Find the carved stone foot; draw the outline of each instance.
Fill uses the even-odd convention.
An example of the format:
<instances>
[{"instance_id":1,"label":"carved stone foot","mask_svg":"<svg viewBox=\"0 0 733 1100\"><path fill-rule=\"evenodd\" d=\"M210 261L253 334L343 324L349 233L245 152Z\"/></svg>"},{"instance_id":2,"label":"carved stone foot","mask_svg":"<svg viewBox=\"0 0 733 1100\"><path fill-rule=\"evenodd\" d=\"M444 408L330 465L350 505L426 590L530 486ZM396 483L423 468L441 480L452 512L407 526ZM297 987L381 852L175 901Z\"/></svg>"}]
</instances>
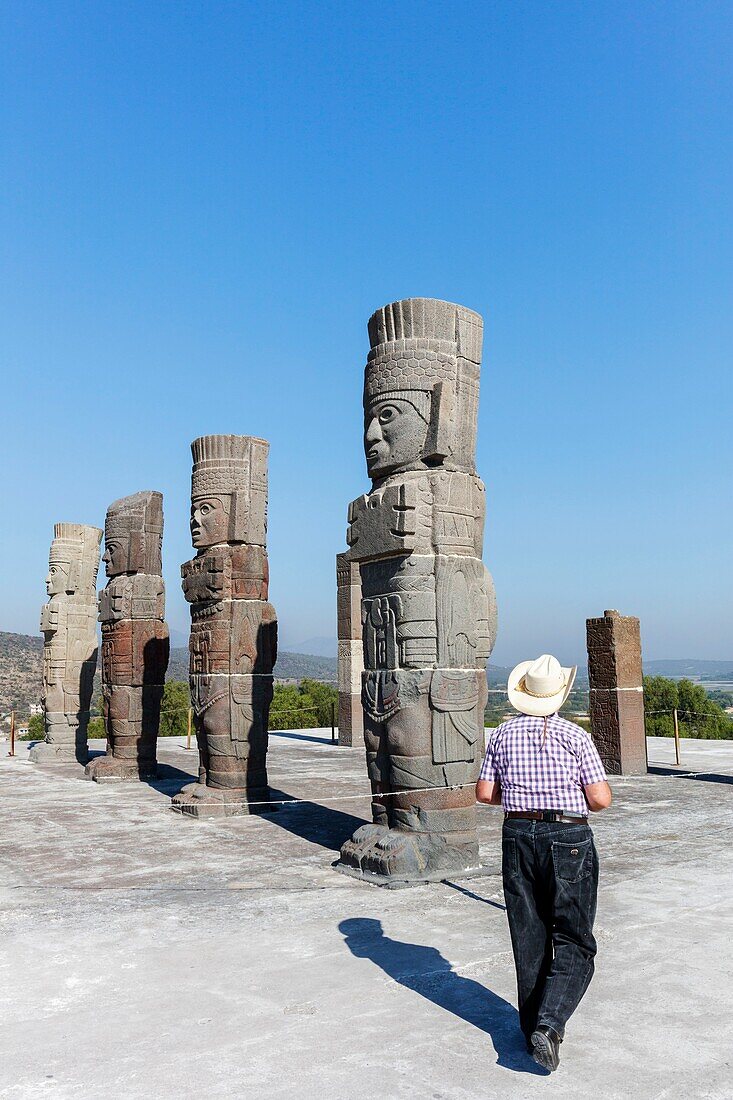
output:
<instances>
[{"instance_id":1,"label":"carved stone foot","mask_svg":"<svg viewBox=\"0 0 733 1100\"><path fill-rule=\"evenodd\" d=\"M33 763L75 763L86 764L88 757L88 750L85 755L80 751L78 756L75 745L52 743L43 741L36 744L30 749L29 758Z\"/></svg>"},{"instance_id":2,"label":"carved stone foot","mask_svg":"<svg viewBox=\"0 0 733 1100\"><path fill-rule=\"evenodd\" d=\"M336 869L375 884L396 887L439 881L453 875L465 877L487 872L479 863L478 847L474 839L463 834L444 835L403 829L389 829L375 824L361 827L343 847Z\"/></svg>"},{"instance_id":3,"label":"carved stone foot","mask_svg":"<svg viewBox=\"0 0 733 1100\"><path fill-rule=\"evenodd\" d=\"M171 809L184 815L199 818L212 818L245 815L251 815L275 812L279 806L267 803L268 791L248 791L244 789L220 789L211 787L201 783L192 783L183 788L172 800Z\"/></svg>"},{"instance_id":4,"label":"carved stone foot","mask_svg":"<svg viewBox=\"0 0 733 1100\"><path fill-rule=\"evenodd\" d=\"M407 879L419 876L428 867L428 854L422 850L421 842L425 839L421 834L395 830L389 830L370 847L362 862L362 870L368 874L389 878L398 877Z\"/></svg>"},{"instance_id":5,"label":"carved stone foot","mask_svg":"<svg viewBox=\"0 0 733 1100\"><path fill-rule=\"evenodd\" d=\"M376 841L387 834L388 830L386 826L375 824L365 824L359 828L347 842L342 846L340 854L340 863L360 870L364 859L367 853Z\"/></svg>"},{"instance_id":6,"label":"carved stone foot","mask_svg":"<svg viewBox=\"0 0 733 1100\"><path fill-rule=\"evenodd\" d=\"M99 783L132 780L144 781L157 778L157 765L155 761L135 761L119 759L111 756L102 756L91 761L85 768L85 777Z\"/></svg>"}]
</instances>

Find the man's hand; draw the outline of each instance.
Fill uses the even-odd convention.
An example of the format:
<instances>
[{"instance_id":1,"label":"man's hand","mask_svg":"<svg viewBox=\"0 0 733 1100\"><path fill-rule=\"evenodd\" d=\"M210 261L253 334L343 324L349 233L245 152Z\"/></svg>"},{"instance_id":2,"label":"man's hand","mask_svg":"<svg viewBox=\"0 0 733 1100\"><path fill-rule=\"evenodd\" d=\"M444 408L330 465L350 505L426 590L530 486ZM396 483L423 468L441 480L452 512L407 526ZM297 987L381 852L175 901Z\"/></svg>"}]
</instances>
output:
<instances>
[{"instance_id":1,"label":"man's hand","mask_svg":"<svg viewBox=\"0 0 733 1100\"><path fill-rule=\"evenodd\" d=\"M499 782L483 780L479 779L476 785L475 794L476 800L481 803L492 805L501 805L501 788Z\"/></svg>"},{"instance_id":2,"label":"man's hand","mask_svg":"<svg viewBox=\"0 0 733 1100\"><path fill-rule=\"evenodd\" d=\"M610 807L612 800L612 794L610 786L607 782L598 782L600 783L589 784L584 787L585 798L588 806L591 811L599 811Z\"/></svg>"}]
</instances>

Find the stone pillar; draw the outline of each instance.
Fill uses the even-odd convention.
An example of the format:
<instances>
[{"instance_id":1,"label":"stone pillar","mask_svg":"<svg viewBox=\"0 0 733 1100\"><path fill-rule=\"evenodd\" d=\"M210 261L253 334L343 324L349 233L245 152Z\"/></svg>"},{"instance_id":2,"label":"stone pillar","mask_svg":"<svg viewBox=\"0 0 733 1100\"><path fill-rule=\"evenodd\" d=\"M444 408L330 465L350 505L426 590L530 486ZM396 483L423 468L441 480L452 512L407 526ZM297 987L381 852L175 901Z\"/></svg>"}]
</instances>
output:
<instances>
[{"instance_id":1,"label":"stone pillar","mask_svg":"<svg viewBox=\"0 0 733 1100\"><path fill-rule=\"evenodd\" d=\"M493 583L481 559L486 492L474 469L482 331L481 316L465 308L429 298L396 302L375 312L368 325L371 349L366 364L364 395L366 463L372 490L350 504L347 559L360 567L364 666L362 692L367 769L371 782L373 824L362 826L342 848L339 868L375 883L417 883L479 868L474 786L484 749L483 720L487 691L485 668L496 635L496 609Z\"/></svg>"},{"instance_id":2,"label":"stone pillar","mask_svg":"<svg viewBox=\"0 0 733 1100\"><path fill-rule=\"evenodd\" d=\"M617 610L606 610L603 617L587 619L587 639L591 726L593 739L607 772L611 774L646 774L647 766L640 631L639 619L632 616L621 616Z\"/></svg>"},{"instance_id":3,"label":"stone pillar","mask_svg":"<svg viewBox=\"0 0 733 1100\"><path fill-rule=\"evenodd\" d=\"M349 560L348 554L343 553L336 556L337 573L338 674L338 744L346 746L364 746L363 712L361 702L361 683L363 667L363 655L361 617L361 587L358 563Z\"/></svg>"},{"instance_id":4,"label":"stone pillar","mask_svg":"<svg viewBox=\"0 0 733 1100\"><path fill-rule=\"evenodd\" d=\"M165 619L165 591L162 576L163 497L159 492L144 491L115 501L108 509L105 522L105 551L103 559L109 581L99 598L99 616L102 626L102 686L107 752L87 765L86 775L97 782L156 778L157 772L157 740L165 678L169 657L169 634Z\"/></svg>"},{"instance_id":5,"label":"stone pillar","mask_svg":"<svg viewBox=\"0 0 733 1100\"><path fill-rule=\"evenodd\" d=\"M98 649L96 618L96 584L102 531L95 527L70 523L57 523L49 557L49 572L45 583L50 600L42 609L40 627L44 637L43 666L43 700L45 741L33 746L29 755L33 762L74 761L85 764L88 758L87 731Z\"/></svg>"},{"instance_id":6,"label":"stone pillar","mask_svg":"<svg viewBox=\"0 0 733 1100\"><path fill-rule=\"evenodd\" d=\"M269 580L266 546L268 442L249 436L217 435L201 437L193 442L191 529L196 557L182 566L183 592L191 607L190 664L191 698L200 759L199 781L186 787L172 800L173 809L197 817L257 813L270 811L266 762L269 710L273 692L273 670L277 649L277 626L275 610L267 600Z\"/></svg>"}]
</instances>

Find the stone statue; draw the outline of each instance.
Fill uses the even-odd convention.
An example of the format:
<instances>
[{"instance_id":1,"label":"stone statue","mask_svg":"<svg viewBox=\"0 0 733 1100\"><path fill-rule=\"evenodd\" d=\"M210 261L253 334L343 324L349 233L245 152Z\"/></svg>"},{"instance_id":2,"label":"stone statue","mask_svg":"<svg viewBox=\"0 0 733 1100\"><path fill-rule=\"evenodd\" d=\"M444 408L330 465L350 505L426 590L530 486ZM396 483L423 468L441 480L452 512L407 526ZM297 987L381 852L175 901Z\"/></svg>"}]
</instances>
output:
<instances>
[{"instance_id":1,"label":"stone statue","mask_svg":"<svg viewBox=\"0 0 733 1100\"><path fill-rule=\"evenodd\" d=\"M481 559L485 510L485 488L474 472L482 329L481 316L463 307L431 299L413 299L390 304L374 314L368 325L371 348L366 365L364 393L364 446L372 490L349 506L348 557L360 565L364 659L362 690L367 766L373 793L372 824L362 826L342 848L339 867L374 882L420 882L479 867L474 786L484 749L483 719L487 693L485 668L497 633L494 585Z\"/></svg>"},{"instance_id":2,"label":"stone statue","mask_svg":"<svg viewBox=\"0 0 733 1100\"><path fill-rule=\"evenodd\" d=\"M105 781L154 778L157 774L156 747L165 677L169 659L169 633L165 620L165 596L161 558L163 527L162 494L145 490L110 504L105 521L105 562L108 585L99 595L99 618L102 625L102 679L103 709L107 741L107 754L90 762L86 769L87 776L98 782Z\"/></svg>"},{"instance_id":3,"label":"stone statue","mask_svg":"<svg viewBox=\"0 0 733 1100\"><path fill-rule=\"evenodd\" d=\"M43 698L45 741L34 745L29 754L33 762L70 761L86 762L88 758L87 731L98 649L96 618L96 584L102 531L95 527L70 523L57 523L49 554L49 572L45 583L50 599L41 612L40 629L44 636L43 667Z\"/></svg>"},{"instance_id":4,"label":"stone statue","mask_svg":"<svg viewBox=\"0 0 733 1100\"><path fill-rule=\"evenodd\" d=\"M172 808L197 817L266 812L269 793L266 766L269 709L273 693L272 670L276 659L277 627L275 610L267 600L269 575L266 548L268 442L249 436L217 435L201 437L193 442L191 529L196 557L182 566L183 593L191 606L190 665L191 697L200 758L199 782L187 786L173 799Z\"/></svg>"}]
</instances>

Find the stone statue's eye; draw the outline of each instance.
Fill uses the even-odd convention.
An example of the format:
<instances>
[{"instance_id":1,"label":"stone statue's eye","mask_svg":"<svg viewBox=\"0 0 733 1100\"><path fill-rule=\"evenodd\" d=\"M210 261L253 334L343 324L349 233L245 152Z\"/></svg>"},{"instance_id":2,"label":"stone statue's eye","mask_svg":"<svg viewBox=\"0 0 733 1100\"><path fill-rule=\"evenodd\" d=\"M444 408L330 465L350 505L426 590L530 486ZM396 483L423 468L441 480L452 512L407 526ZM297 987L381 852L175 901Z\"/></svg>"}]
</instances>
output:
<instances>
[{"instance_id":1,"label":"stone statue's eye","mask_svg":"<svg viewBox=\"0 0 733 1100\"><path fill-rule=\"evenodd\" d=\"M202 515L207 515L211 510L211 506L205 503L201 505L200 511Z\"/></svg>"},{"instance_id":2,"label":"stone statue's eye","mask_svg":"<svg viewBox=\"0 0 733 1100\"><path fill-rule=\"evenodd\" d=\"M379 419L381 423L388 423L393 420L397 413L397 410L391 406L387 406L379 411Z\"/></svg>"}]
</instances>

